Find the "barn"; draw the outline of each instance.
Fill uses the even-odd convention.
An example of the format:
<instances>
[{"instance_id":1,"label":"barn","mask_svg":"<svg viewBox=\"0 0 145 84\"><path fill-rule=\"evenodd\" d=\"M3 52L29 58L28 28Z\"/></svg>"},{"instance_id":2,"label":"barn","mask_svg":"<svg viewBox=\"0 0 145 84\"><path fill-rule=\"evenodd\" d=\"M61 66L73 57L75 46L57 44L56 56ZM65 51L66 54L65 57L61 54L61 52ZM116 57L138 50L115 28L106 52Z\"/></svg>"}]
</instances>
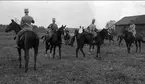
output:
<instances>
[{"instance_id":1,"label":"barn","mask_svg":"<svg viewBox=\"0 0 145 84\"><path fill-rule=\"evenodd\" d=\"M134 20L135 26L136 24L136 29L137 33L141 33L145 35L145 15L137 15L135 16L127 16L122 18L122 19L115 23L115 32L118 34L122 33L122 32L124 29L129 27L129 24L131 20Z\"/></svg>"}]
</instances>

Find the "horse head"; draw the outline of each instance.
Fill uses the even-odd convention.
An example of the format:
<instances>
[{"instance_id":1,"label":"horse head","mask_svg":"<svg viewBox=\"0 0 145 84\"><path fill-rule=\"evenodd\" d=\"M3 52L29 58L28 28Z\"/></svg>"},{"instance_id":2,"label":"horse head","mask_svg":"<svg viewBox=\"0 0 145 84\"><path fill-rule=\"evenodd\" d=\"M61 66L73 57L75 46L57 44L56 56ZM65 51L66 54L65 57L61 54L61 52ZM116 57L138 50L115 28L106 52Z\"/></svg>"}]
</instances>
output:
<instances>
[{"instance_id":1,"label":"horse head","mask_svg":"<svg viewBox=\"0 0 145 84\"><path fill-rule=\"evenodd\" d=\"M11 23L9 24L5 30L5 32L9 32L13 30L16 32L16 33L20 31L21 29L19 25L20 24L18 24L12 19L11 18Z\"/></svg>"},{"instance_id":2,"label":"horse head","mask_svg":"<svg viewBox=\"0 0 145 84\"><path fill-rule=\"evenodd\" d=\"M101 36L105 37L104 38L109 36L108 31L108 29L103 28L100 32Z\"/></svg>"},{"instance_id":3,"label":"horse head","mask_svg":"<svg viewBox=\"0 0 145 84\"><path fill-rule=\"evenodd\" d=\"M64 35L64 31L66 27L66 25L64 26L62 25L58 30L59 34L63 35L62 34Z\"/></svg>"}]
</instances>

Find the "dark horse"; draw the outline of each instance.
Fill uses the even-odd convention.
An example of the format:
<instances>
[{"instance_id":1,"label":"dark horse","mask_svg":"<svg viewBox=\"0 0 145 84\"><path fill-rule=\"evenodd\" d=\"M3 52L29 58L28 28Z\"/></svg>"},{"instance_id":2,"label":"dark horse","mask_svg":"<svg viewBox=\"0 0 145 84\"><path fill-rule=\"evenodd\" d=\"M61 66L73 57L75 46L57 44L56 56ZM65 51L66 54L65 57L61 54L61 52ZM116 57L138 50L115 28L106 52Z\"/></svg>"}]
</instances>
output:
<instances>
[{"instance_id":1,"label":"dark horse","mask_svg":"<svg viewBox=\"0 0 145 84\"><path fill-rule=\"evenodd\" d=\"M75 29L75 33L77 34L75 34L77 42L76 55L76 59L78 56L78 52L79 48L82 53L85 58L85 52L84 54L83 48L85 44L94 45L98 46L97 47L97 53L96 57L100 58L102 57L99 57L100 49L100 47L104 42L105 37L108 35L108 31L107 30L109 29L104 29L99 32L98 33L96 37L95 36L95 40L92 34L85 31L83 33L79 34L77 29L76 31Z\"/></svg>"},{"instance_id":2,"label":"dark horse","mask_svg":"<svg viewBox=\"0 0 145 84\"><path fill-rule=\"evenodd\" d=\"M20 69L22 65L21 62L21 49L23 49L25 53L25 57L24 55L25 61L25 72L29 71L28 70L29 56L29 50L30 48L34 48L34 70L36 70L36 63L38 51L39 42L39 38L37 34L31 31L26 31L21 37L21 44L16 44L21 48L17 48L19 55L19 60L20 64L19 67ZM21 30L20 24L19 26L14 20L10 20L12 21L8 26L5 31L5 32L9 32L13 30L14 30L16 34Z\"/></svg>"},{"instance_id":3,"label":"dark horse","mask_svg":"<svg viewBox=\"0 0 145 84\"><path fill-rule=\"evenodd\" d=\"M111 40L114 44L114 39L113 35L109 34L108 35L106 38L106 40L109 40L109 45L111 42Z\"/></svg>"},{"instance_id":4,"label":"dark horse","mask_svg":"<svg viewBox=\"0 0 145 84\"><path fill-rule=\"evenodd\" d=\"M64 41L65 39L65 44L68 45L70 41L70 37L69 30L65 30Z\"/></svg>"},{"instance_id":5,"label":"dark horse","mask_svg":"<svg viewBox=\"0 0 145 84\"><path fill-rule=\"evenodd\" d=\"M55 55L55 50L57 46L59 49L59 57L61 60L61 49L62 41L62 37L60 36L64 35L64 30L66 26L67 25L63 26L63 24L57 31L53 32L53 34L49 41L47 40L47 36L49 39L49 35L41 36L46 38L45 43L45 55L47 55L47 50L50 49L50 56L52 52L53 49L53 59Z\"/></svg>"},{"instance_id":6,"label":"dark horse","mask_svg":"<svg viewBox=\"0 0 145 84\"><path fill-rule=\"evenodd\" d=\"M138 34L136 34L135 38L134 38L132 33L127 31L125 31L123 33L124 35L123 39L125 40L128 52L129 54L131 49L131 44L134 43L135 43L136 47L136 52L138 51L138 47L139 45L139 49L141 53L141 42L144 43L145 43L145 41L144 41L142 36Z\"/></svg>"}]
</instances>

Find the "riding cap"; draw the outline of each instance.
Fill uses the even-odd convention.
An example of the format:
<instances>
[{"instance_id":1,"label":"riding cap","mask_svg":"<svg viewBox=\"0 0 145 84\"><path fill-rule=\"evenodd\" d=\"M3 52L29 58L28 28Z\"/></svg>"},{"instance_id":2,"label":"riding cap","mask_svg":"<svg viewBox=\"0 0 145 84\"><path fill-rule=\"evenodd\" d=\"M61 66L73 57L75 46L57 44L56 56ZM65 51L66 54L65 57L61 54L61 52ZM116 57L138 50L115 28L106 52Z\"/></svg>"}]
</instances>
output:
<instances>
[{"instance_id":1,"label":"riding cap","mask_svg":"<svg viewBox=\"0 0 145 84\"><path fill-rule=\"evenodd\" d=\"M94 22L96 20L94 19L91 21Z\"/></svg>"},{"instance_id":2,"label":"riding cap","mask_svg":"<svg viewBox=\"0 0 145 84\"><path fill-rule=\"evenodd\" d=\"M52 18L53 21L55 21L55 18Z\"/></svg>"},{"instance_id":3,"label":"riding cap","mask_svg":"<svg viewBox=\"0 0 145 84\"><path fill-rule=\"evenodd\" d=\"M24 9L24 11L25 13L29 13L29 10L28 9Z\"/></svg>"}]
</instances>

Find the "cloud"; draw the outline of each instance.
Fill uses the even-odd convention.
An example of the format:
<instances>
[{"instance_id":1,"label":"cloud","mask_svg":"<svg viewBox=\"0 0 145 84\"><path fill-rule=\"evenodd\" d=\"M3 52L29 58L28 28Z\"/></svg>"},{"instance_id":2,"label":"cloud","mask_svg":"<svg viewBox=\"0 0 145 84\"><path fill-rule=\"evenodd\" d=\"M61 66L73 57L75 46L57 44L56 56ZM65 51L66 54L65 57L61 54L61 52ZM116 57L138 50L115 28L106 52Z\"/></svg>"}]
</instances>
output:
<instances>
[{"instance_id":1,"label":"cloud","mask_svg":"<svg viewBox=\"0 0 145 84\"><path fill-rule=\"evenodd\" d=\"M0 15L0 24L8 24L10 23L10 19L14 18L18 18L20 20L23 15L24 17L24 8L29 8L30 12L30 15L35 19L36 25L41 26L47 27L51 22L51 20L54 16L56 19L57 23L59 26L63 24L68 26L69 27L78 27L81 25L86 27L87 26L90 24L92 19L95 18L96 20L96 24L97 28L101 28L105 27L106 23L110 20L115 20L117 21L125 16L136 15L141 14L145 14L145 12L143 11L145 8L145 2L143 1L120 1L1 1L0 4L0 10L1 8Z\"/></svg>"}]
</instances>

